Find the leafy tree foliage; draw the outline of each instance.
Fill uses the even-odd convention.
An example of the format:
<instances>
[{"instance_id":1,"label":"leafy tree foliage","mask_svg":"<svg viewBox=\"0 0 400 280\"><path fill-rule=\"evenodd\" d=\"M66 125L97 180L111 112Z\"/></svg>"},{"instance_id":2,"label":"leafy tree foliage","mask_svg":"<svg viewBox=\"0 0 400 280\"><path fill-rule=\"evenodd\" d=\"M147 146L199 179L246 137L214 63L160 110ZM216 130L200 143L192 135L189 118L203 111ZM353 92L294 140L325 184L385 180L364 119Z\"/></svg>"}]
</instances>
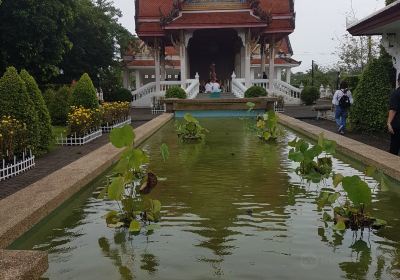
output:
<instances>
[{"instance_id":1,"label":"leafy tree foliage","mask_svg":"<svg viewBox=\"0 0 400 280\"><path fill-rule=\"evenodd\" d=\"M348 34L344 34L342 38L339 39L339 45L336 52L339 57L338 66L341 72L345 72L354 75L359 74L363 71L369 60L373 58L377 58L379 54L379 47L380 43L378 39L364 36L359 36L355 37Z\"/></svg>"},{"instance_id":2,"label":"leafy tree foliage","mask_svg":"<svg viewBox=\"0 0 400 280\"><path fill-rule=\"evenodd\" d=\"M121 57L121 53L127 48L132 37L130 33L118 23L118 19L121 15L121 11L115 8L110 0L98 0L94 2L89 0L76 0L75 4L73 25L69 29L67 35L73 45L71 49L66 55L60 66L65 73L59 79L60 82L67 83L79 78L85 72L94 78L109 72L107 69L115 65L117 59ZM99 79L96 79L96 86L99 86ZM103 80L104 76L99 78Z\"/></svg>"},{"instance_id":3,"label":"leafy tree foliage","mask_svg":"<svg viewBox=\"0 0 400 280\"><path fill-rule=\"evenodd\" d=\"M40 90L35 80L25 69L20 72L20 76L25 83L29 96L33 102L35 111L36 111L38 118L38 125L39 123L38 132L38 151L47 151L49 147L52 137L52 132L50 115ZM22 107L21 110L25 110Z\"/></svg>"},{"instance_id":4,"label":"leafy tree foliage","mask_svg":"<svg viewBox=\"0 0 400 280\"><path fill-rule=\"evenodd\" d=\"M64 55L71 47L71 43L67 36L67 28L72 19L72 0L54 0L26 1L4 0L0 7L0 73L5 71L6 67L10 66L14 66L19 69L25 68L36 77L41 82L47 81L53 76L58 73L58 65L62 60Z\"/></svg>"},{"instance_id":5,"label":"leafy tree foliage","mask_svg":"<svg viewBox=\"0 0 400 280\"><path fill-rule=\"evenodd\" d=\"M39 140L37 131L39 130L38 116L35 110L34 103L29 97L25 83L21 78L14 67L8 67L0 80L0 111L2 116L11 116L26 124L28 131L28 147L35 151L38 145Z\"/></svg>"},{"instance_id":6,"label":"leafy tree foliage","mask_svg":"<svg viewBox=\"0 0 400 280\"><path fill-rule=\"evenodd\" d=\"M322 85L325 87L328 86L332 89L334 89L337 87L338 73L336 69L320 67L317 63L314 67L314 86L319 87ZM299 87L302 83L304 87L305 86L312 86L312 74L311 69L305 72L294 73L292 77L292 85Z\"/></svg>"},{"instance_id":7,"label":"leafy tree foliage","mask_svg":"<svg viewBox=\"0 0 400 280\"><path fill-rule=\"evenodd\" d=\"M386 63L384 59L381 58L372 60L367 66L361 77L355 92L354 95L354 103L351 110L350 117L353 127L358 130L370 132L384 130L387 116L387 112L389 97L392 90L390 83L390 74Z\"/></svg>"},{"instance_id":8,"label":"leafy tree foliage","mask_svg":"<svg viewBox=\"0 0 400 280\"><path fill-rule=\"evenodd\" d=\"M87 73L86 73L82 75L80 79L76 84L73 89L72 96L71 105L76 106L81 106L88 109L95 109L99 107L99 104L96 95L96 90L92 82L92 81Z\"/></svg>"}]
</instances>

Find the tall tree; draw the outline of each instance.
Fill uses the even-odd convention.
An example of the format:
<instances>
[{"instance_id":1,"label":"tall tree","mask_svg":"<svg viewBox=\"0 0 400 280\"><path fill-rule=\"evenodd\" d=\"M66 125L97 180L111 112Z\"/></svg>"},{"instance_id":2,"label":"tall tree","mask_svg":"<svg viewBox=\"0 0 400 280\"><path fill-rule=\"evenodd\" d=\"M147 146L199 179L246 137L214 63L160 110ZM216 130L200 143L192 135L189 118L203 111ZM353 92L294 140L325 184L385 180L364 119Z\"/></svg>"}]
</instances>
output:
<instances>
[{"instance_id":1,"label":"tall tree","mask_svg":"<svg viewBox=\"0 0 400 280\"><path fill-rule=\"evenodd\" d=\"M66 55L60 66L63 70L63 75L59 78L61 82L68 83L79 78L85 72L89 74L95 81L95 85L99 86L99 81L97 77L102 70L114 66L116 62L121 56L121 49L124 50L128 45L129 40L132 36L127 30L118 23L118 19L121 15L121 12L113 6L112 2L107 0L98 0L95 2L88 0L76 0L74 12L74 22L68 32L68 36L73 45L71 49Z\"/></svg>"},{"instance_id":2,"label":"tall tree","mask_svg":"<svg viewBox=\"0 0 400 280\"><path fill-rule=\"evenodd\" d=\"M373 59L378 57L379 53L379 41L375 38L368 37L362 36L358 37L354 37L346 33L342 38L339 39L339 45L336 52L339 58L338 64L338 68L343 72L350 74L359 74L363 71L369 60Z\"/></svg>"},{"instance_id":3,"label":"tall tree","mask_svg":"<svg viewBox=\"0 0 400 280\"><path fill-rule=\"evenodd\" d=\"M72 6L73 0L43 0L39 1L31 0L22 1L8 0L4 0L0 7L0 73L4 73L7 66L14 66L20 69L25 68L37 78L41 82L47 81L59 72L58 65L62 60L64 55L71 47L71 43L67 36L67 27L70 23L72 19Z\"/></svg>"}]
</instances>

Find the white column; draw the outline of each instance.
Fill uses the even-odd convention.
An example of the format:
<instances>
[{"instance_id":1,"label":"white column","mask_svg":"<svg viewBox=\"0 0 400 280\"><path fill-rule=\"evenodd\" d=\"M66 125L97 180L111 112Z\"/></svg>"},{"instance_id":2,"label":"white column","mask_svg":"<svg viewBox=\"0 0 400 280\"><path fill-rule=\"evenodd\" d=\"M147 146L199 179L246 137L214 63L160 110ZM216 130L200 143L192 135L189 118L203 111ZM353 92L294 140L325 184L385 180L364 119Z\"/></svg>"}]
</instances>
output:
<instances>
[{"instance_id":1,"label":"white column","mask_svg":"<svg viewBox=\"0 0 400 280\"><path fill-rule=\"evenodd\" d=\"M253 68L251 68L250 73L251 73L250 76L252 80L257 78L259 77L255 77L255 69Z\"/></svg>"},{"instance_id":2,"label":"white column","mask_svg":"<svg viewBox=\"0 0 400 280\"><path fill-rule=\"evenodd\" d=\"M251 37L251 33L249 28L247 31L246 29L245 40L245 44L244 42L245 48L245 72L245 86L249 88L252 85L251 80Z\"/></svg>"},{"instance_id":3,"label":"white column","mask_svg":"<svg viewBox=\"0 0 400 280\"><path fill-rule=\"evenodd\" d=\"M139 89L141 86L141 77L140 72L137 68L135 72L135 77L136 89Z\"/></svg>"},{"instance_id":4,"label":"white column","mask_svg":"<svg viewBox=\"0 0 400 280\"><path fill-rule=\"evenodd\" d=\"M273 91L273 82L275 78L275 62L274 64L275 58L275 39L273 35L269 47L270 48L269 55L269 90L271 95Z\"/></svg>"},{"instance_id":5,"label":"white column","mask_svg":"<svg viewBox=\"0 0 400 280\"><path fill-rule=\"evenodd\" d=\"M160 84L160 48L158 39L156 37L154 47L155 70L155 76L156 90L156 94L159 95L161 91Z\"/></svg>"},{"instance_id":6,"label":"white column","mask_svg":"<svg viewBox=\"0 0 400 280\"><path fill-rule=\"evenodd\" d=\"M281 81L282 79L282 68L278 67L280 68L277 68L277 80Z\"/></svg>"},{"instance_id":7,"label":"white column","mask_svg":"<svg viewBox=\"0 0 400 280\"><path fill-rule=\"evenodd\" d=\"M182 85L184 88L184 84L183 84L187 79L187 72L186 61L187 63L186 55L187 53L185 41L185 36L184 31L181 31L180 38L180 73Z\"/></svg>"},{"instance_id":8,"label":"white column","mask_svg":"<svg viewBox=\"0 0 400 280\"><path fill-rule=\"evenodd\" d=\"M127 89L129 89L130 86L129 79L130 81L129 76L129 71L128 69L124 69L123 74L123 87Z\"/></svg>"},{"instance_id":9,"label":"white column","mask_svg":"<svg viewBox=\"0 0 400 280\"><path fill-rule=\"evenodd\" d=\"M291 68L287 68L286 71L286 81L289 85L291 82Z\"/></svg>"}]
</instances>

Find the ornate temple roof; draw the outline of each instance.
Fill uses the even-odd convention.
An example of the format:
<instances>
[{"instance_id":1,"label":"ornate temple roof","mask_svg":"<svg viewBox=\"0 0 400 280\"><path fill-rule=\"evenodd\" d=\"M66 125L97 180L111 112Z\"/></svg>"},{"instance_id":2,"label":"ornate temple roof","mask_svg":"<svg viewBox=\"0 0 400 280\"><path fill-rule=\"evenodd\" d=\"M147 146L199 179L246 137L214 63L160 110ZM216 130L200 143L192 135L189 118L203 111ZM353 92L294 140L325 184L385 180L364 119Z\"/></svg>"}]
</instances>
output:
<instances>
[{"instance_id":1,"label":"ornate temple roof","mask_svg":"<svg viewBox=\"0 0 400 280\"><path fill-rule=\"evenodd\" d=\"M258 33L268 35L273 33L279 34L283 37L293 32L295 25L295 16L293 0L225 0L218 1L196 0L136 0L136 30L139 37L143 38L168 35L168 31L179 29L198 29L207 28L214 26L220 28L245 27L256 28Z\"/></svg>"}]
</instances>

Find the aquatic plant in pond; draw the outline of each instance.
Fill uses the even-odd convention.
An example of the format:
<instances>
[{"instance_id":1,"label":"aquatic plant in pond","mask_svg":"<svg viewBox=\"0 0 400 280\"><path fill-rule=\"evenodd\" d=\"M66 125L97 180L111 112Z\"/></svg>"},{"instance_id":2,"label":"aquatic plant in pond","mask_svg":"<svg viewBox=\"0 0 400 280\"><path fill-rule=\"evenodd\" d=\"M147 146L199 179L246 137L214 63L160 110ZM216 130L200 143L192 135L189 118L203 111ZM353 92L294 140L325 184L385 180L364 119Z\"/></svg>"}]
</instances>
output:
<instances>
[{"instance_id":1,"label":"aquatic plant in pond","mask_svg":"<svg viewBox=\"0 0 400 280\"><path fill-rule=\"evenodd\" d=\"M282 133L282 131L278 125L278 117L274 110L270 110L264 114L257 117L256 131L259 138L265 141L276 141L278 138Z\"/></svg>"},{"instance_id":2,"label":"aquatic plant in pond","mask_svg":"<svg viewBox=\"0 0 400 280\"><path fill-rule=\"evenodd\" d=\"M335 153L336 144L334 141L326 140L322 134L320 134L318 142L316 145L312 146L304 140L296 138L287 144L292 148L289 152L288 158L293 161L300 163L300 166L296 169L296 173L306 179L315 183L319 183L322 179L327 178L331 175L332 169L332 160L328 153L333 154Z\"/></svg>"},{"instance_id":3,"label":"aquatic plant in pond","mask_svg":"<svg viewBox=\"0 0 400 280\"><path fill-rule=\"evenodd\" d=\"M190 114L186 113L184 117L183 123L177 123L176 126L176 130L179 138L184 141L195 141L199 140L204 139L205 135L208 131L208 130L204 128L200 125L199 121Z\"/></svg>"},{"instance_id":4,"label":"aquatic plant in pond","mask_svg":"<svg viewBox=\"0 0 400 280\"><path fill-rule=\"evenodd\" d=\"M332 207L333 213L333 219L328 212L324 212L323 219L325 222L334 221L336 230L344 230L348 228L356 231L360 229L369 228L378 229L386 225L386 221L372 217L367 211L372 202L372 197L371 190L366 182L361 177L356 175L352 176L344 176L340 174L333 174L333 185L336 189L340 184L343 188L343 192L339 192L331 188L324 189L317 201L319 209L321 209L326 206ZM371 167L366 167L365 174L370 177L375 172L375 168Z\"/></svg>"},{"instance_id":5,"label":"aquatic plant in pond","mask_svg":"<svg viewBox=\"0 0 400 280\"><path fill-rule=\"evenodd\" d=\"M124 227L129 228L130 232L137 233L141 231L142 225L145 225L148 231L152 231L156 227L150 222L158 222L160 219L161 201L151 199L143 195L148 195L157 184L157 179L156 175L147 170L146 164L150 161L144 150L134 148L134 141L135 135L131 126L127 125L121 128L115 128L111 131L110 138L111 143L116 147L125 149L119 161L113 170L112 174L109 178L108 184L99 195L99 198L105 198L111 200L117 201L119 209L110 211L105 215L106 222L109 227L116 228ZM168 159L168 146L162 145L161 152L164 159Z\"/></svg>"},{"instance_id":6,"label":"aquatic plant in pond","mask_svg":"<svg viewBox=\"0 0 400 280\"><path fill-rule=\"evenodd\" d=\"M313 146L301 139L295 139L288 143L292 148L289 152L288 158L293 161L301 163L296 169L296 173L306 179L315 183L319 183L324 179L332 178L333 188L325 187L317 199L318 209L320 210L329 205L333 211L333 216L324 210L323 217L324 222L334 222L334 229L339 230L344 230L348 228L356 230L372 227L373 228L380 228L386 225L385 221L377 219L369 215L366 208L371 204L372 200L371 190L366 182L359 176L344 176L340 174L332 174L332 157L328 154L334 154L336 145L334 141L326 140L321 133L317 144ZM372 176L377 169L373 167L367 167L364 173L368 176ZM342 192L335 190L340 185L344 188Z\"/></svg>"}]
</instances>

